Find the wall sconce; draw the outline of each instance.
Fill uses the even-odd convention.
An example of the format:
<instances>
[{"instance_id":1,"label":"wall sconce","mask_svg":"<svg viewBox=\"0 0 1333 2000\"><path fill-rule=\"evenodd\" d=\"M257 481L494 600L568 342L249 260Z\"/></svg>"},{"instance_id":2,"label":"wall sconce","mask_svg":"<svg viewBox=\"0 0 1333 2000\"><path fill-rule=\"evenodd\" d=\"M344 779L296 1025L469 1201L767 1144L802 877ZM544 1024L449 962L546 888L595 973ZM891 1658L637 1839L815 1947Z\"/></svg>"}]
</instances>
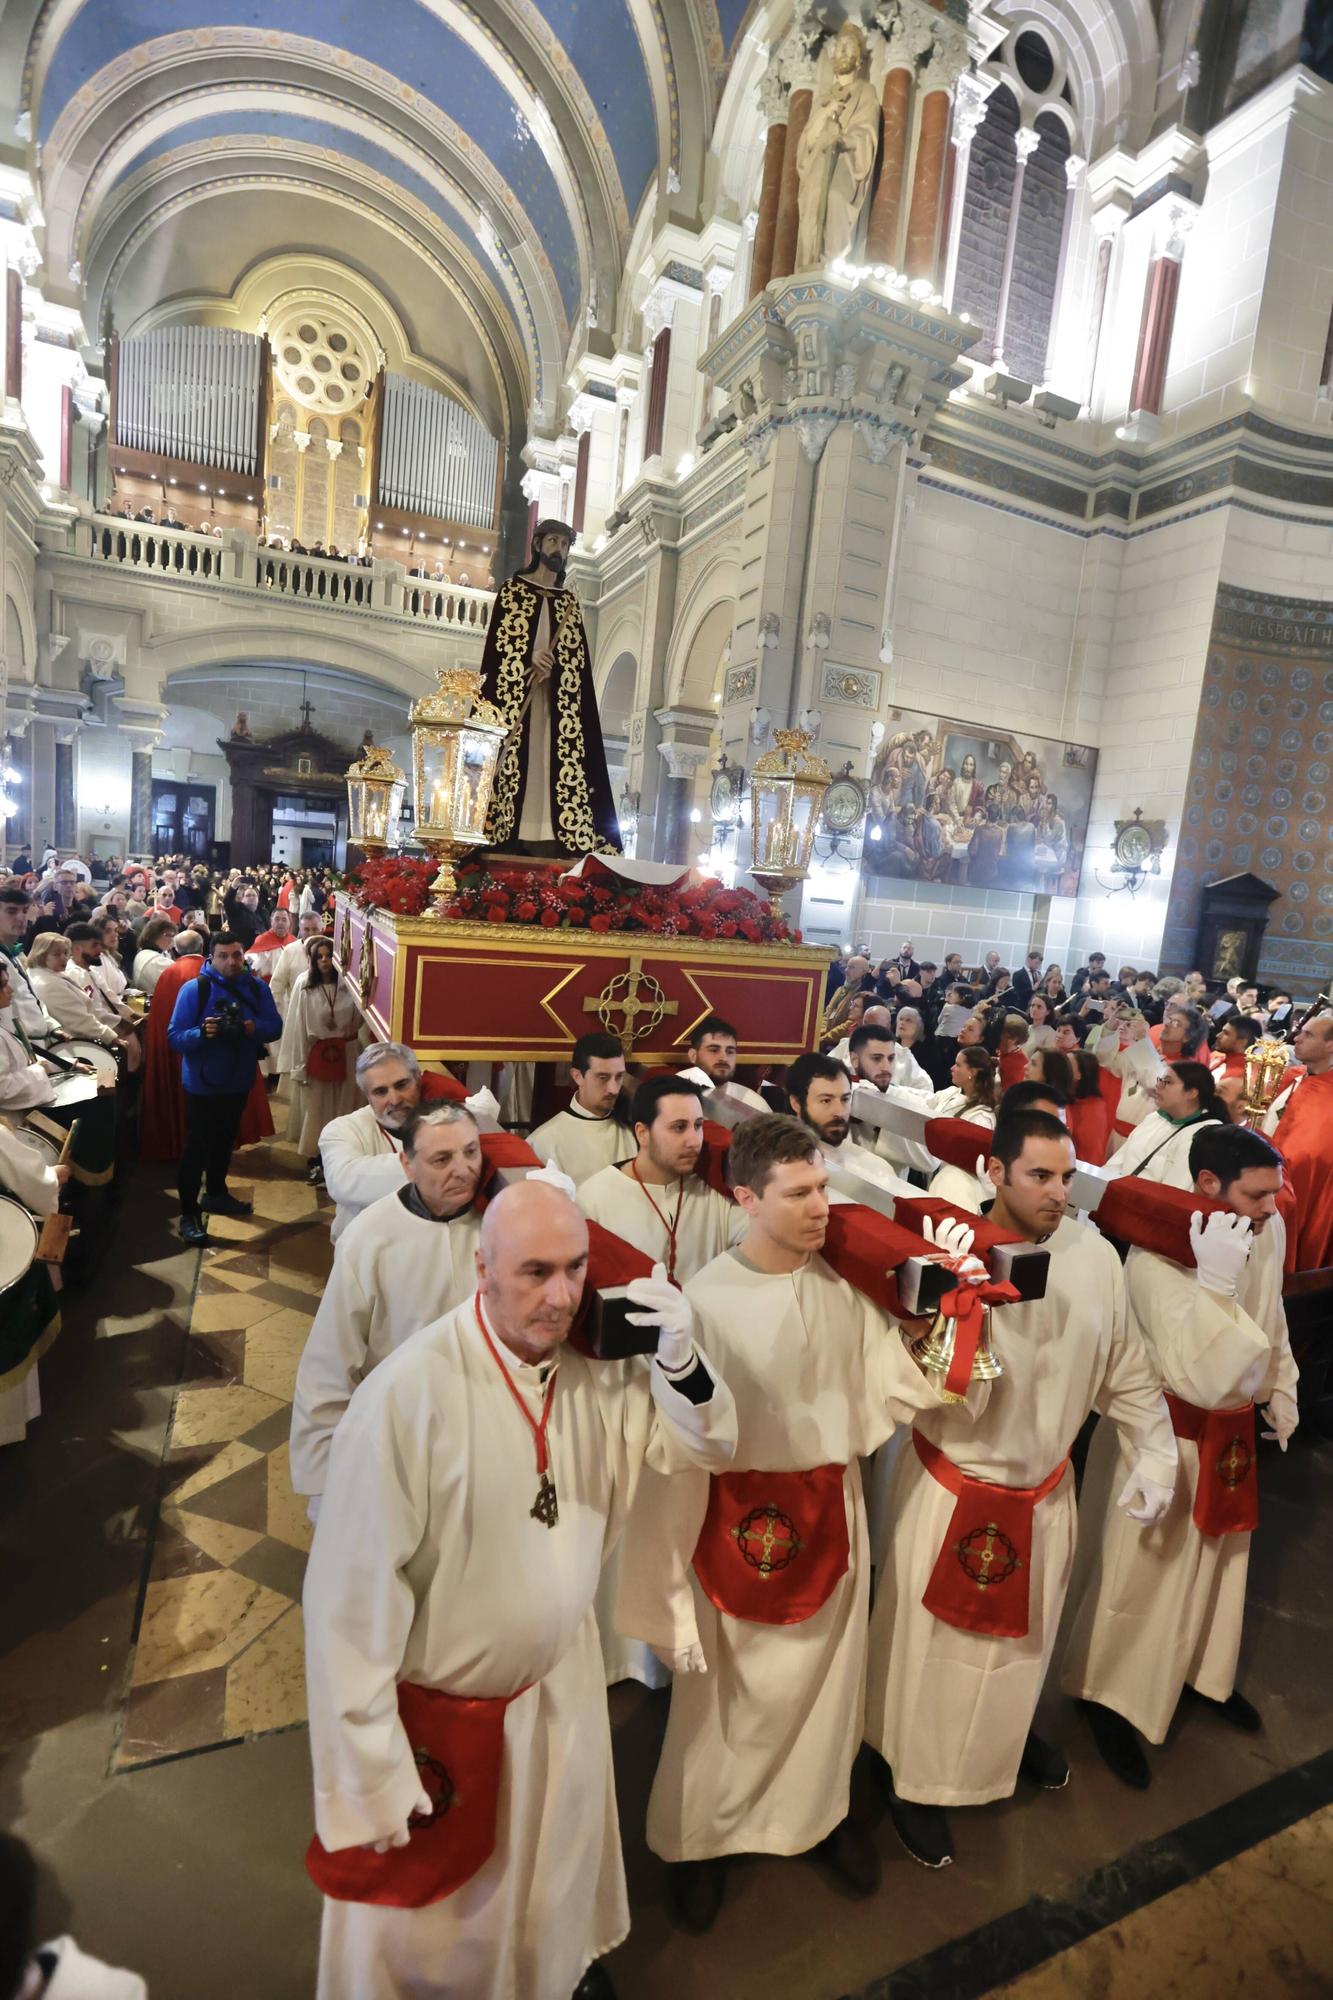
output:
<instances>
[{"instance_id":1,"label":"wall sconce","mask_svg":"<svg viewBox=\"0 0 1333 2000\"><path fill-rule=\"evenodd\" d=\"M1166 844L1166 831L1164 821L1144 821L1141 808L1135 808L1132 819L1116 822L1116 832L1112 847L1114 858L1109 872L1119 880L1107 881L1100 870L1094 870L1098 883L1108 895L1126 891L1134 898L1149 876L1160 875L1160 858Z\"/></svg>"}]
</instances>

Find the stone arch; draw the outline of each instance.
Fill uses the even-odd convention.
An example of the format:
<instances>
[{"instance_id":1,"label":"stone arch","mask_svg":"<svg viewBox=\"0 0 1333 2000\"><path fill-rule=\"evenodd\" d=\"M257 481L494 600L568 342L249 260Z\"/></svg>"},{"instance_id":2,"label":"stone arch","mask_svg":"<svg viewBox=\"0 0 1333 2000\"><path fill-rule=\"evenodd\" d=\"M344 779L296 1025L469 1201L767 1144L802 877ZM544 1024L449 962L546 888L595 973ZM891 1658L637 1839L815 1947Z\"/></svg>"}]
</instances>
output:
<instances>
[{"instance_id":1,"label":"stone arch","mask_svg":"<svg viewBox=\"0 0 1333 2000\"><path fill-rule=\"evenodd\" d=\"M638 661L633 651L623 649L613 657L602 681L598 699L599 712L604 732L609 735L628 734L629 722L633 712L638 673Z\"/></svg>"},{"instance_id":2,"label":"stone arch","mask_svg":"<svg viewBox=\"0 0 1333 2000\"><path fill-rule=\"evenodd\" d=\"M227 630L181 635L145 647L137 667L126 674L136 700L148 691L155 701L168 681L195 668L251 670L267 662L290 666L322 667L341 671L384 689L385 699L410 702L433 685L433 674L407 665L398 651L372 642L361 629L346 639L325 633L315 639L301 632L285 632L277 624L238 626Z\"/></svg>"},{"instance_id":3,"label":"stone arch","mask_svg":"<svg viewBox=\"0 0 1333 2000\"><path fill-rule=\"evenodd\" d=\"M694 583L677 615L677 636L669 653L664 681L666 703L670 706L705 709L713 705L712 696L717 690L721 657L732 633L741 574L733 556L716 556Z\"/></svg>"},{"instance_id":4,"label":"stone arch","mask_svg":"<svg viewBox=\"0 0 1333 2000\"><path fill-rule=\"evenodd\" d=\"M604 641L600 635L594 667L594 682L600 702L611 673L626 653L638 662L642 640L642 614L637 604L633 611L625 611L616 621Z\"/></svg>"}]
</instances>

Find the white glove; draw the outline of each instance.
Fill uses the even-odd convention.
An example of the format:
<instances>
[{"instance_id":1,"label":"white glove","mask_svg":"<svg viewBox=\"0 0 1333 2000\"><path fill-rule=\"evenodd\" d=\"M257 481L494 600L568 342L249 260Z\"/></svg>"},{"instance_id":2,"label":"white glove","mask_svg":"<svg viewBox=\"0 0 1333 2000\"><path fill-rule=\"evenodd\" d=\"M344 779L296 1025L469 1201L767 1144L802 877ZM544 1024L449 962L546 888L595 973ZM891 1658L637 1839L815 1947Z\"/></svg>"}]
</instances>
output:
<instances>
[{"instance_id":1,"label":"white glove","mask_svg":"<svg viewBox=\"0 0 1333 2000\"><path fill-rule=\"evenodd\" d=\"M1261 1413L1265 1422L1273 1427L1260 1433L1266 1441L1276 1441L1283 1452L1287 1449L1288 1442L1298 1425L1299 1420L1297 1400L1289 1391L1279 1388L1274 1390L1267 1404L1262 1407Z\"/></svg>"},{"instance_id":2,"label":"white glove","mask_svg":"<svg viewBox=\"0 0 1333 2000\"><path fill-rule=\"evenodd\" d=\"M674 1650L652 1646L650 1649L661 1664L673 1674L704 1673L708 1671L706 1659L701 1645L697 1641L682 1649Z\"/></svg>"},{"instance_id":3,"label":"white glove","mask_svg":"<svg viewBox=\"0 0 1333 2000\"><path fill-rule=\"evenodd\" d=\"M680 1079L696 1084L705 1092L712 1092L715 1088L714 1079L704 1070L698 1066L688 1067L677 1073Z\"/></svg>"},{"instance_id":4,"label":"white glove","mask_svg":"<svg viewBox=\"0 0 1333 2000\"><path fill-rule=\"evenodd\" d=\"M390 1836L384 1839L365 1844L378 1854L406 1847L409 1843L411 1835L410 1825L404 1823ZM424 1790L420 1790L409 1815L432 1816L434 1809L431 1801Z\"/></svg>"},{"instance_id":5,"label":"white glove","mask_svg":"<svg viewBox=\"0 0 1333 2000\"><path fill-rule=\"evenodd\" d=\"M525 1180L540 1182L550 1185L574 1200L576 1196L576 1185L573 1179L565 1173L552 1161L544 1164L539 1170L529 1170L525 1176Z\"/></svg>"},{"instance_id":6,"label":"white glove","mask_svg":"<svg viewBox=\"0 0 1333 2000\"><path fill-rule=\"evenodd\" d=\"M665 1266L660 1262L654 1264L651 1277L633 1279L626 1288L628 1298L635 1304L645 1308L644 1312L627 1314L630 1324L645 1326L656 1324L661 1329L655 1356L664 1369L674 1373L686 1367L693 1352L693 1311L683 1292L669 1281Z\"/></svg>"},{"instance_id":7,"label":"white glove","mask_svg":"<svg viewBox=\"0 0 1333 2000\"><path fill-rule=\"evenodd\" d=\"M464 1108L476 1118L491 1118L498 1122L500 1114L500 1104L488 1087L484 1087L464 1100Z\"/></svg>"},{"instance_id":8,"label":"white glove","mask_svg":"<svg viewBox=\"0 0 1333 2000\"><path fill-rule=\"evenodd\" d=\"M1150 1479L1136 1468L1130 1475L1117 1499L1116 1505L1127 1512L1130 1518L1144 1525L1152 1525L1161 1520L1172 1504L1175 1488Z\"/></svg>"},{"instance_id":9,"label":"white glove","mask_svg":"<svg viewBox=\"0 0 1333 2000\"><path fill-rule=\"evenodd\" d=\"M988 1281L989 1271L981 1259L971 1254L975 1236L974 1230L962 1222L943 1220L937 1223L927 1216L923 1228L925 1239L945 1257L958 1261L956 1276L963 1282L976 1286Z\"/></svg>"},{"instance_id":10,"label":"white glove","mask_svg":"<svg viewBox=\"0 0 1333 2000\"><path fill-rule=\"evenodd\" d=\"M1219 1211L1205 1218L1197 1211L1192 1214L1190 1224L1190 1244L1195 1257L1199 1285L1218 1296L1235 1298L1239 1278L1245 1267L1250 1250L1252 1226L1249 1218Z\"/></svg>"}]
</instances>

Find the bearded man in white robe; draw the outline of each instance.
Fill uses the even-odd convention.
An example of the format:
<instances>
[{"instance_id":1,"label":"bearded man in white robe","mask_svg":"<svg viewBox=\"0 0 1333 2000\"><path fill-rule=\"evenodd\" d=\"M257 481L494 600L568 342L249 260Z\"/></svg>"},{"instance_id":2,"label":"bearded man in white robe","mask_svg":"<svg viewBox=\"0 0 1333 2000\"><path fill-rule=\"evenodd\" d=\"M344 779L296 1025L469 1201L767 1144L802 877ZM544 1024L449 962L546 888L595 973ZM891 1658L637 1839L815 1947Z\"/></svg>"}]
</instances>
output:
<instances>
[{"instance_id":1,"label":"bearded man in white robe","mask_svg":"<svg viewBox=\"0 0 1333 2000\"><path fill-rule=\"evenodd\" d=\"M814 1134L795 1120L771 1116L746 1121L733 1135L727 1163L747 1233L685 1286L706 1348L733 1377L740 1437L733 1469L711 1480L698 1473L644 1483L627 1535L621 1599L622 1623L675 1662L701 1653L705 1675L676 1674L666 1737L648 1809L648 1844L669 1863L676 1916L696 1933L712 1926L725 1893L724 1857L751 1851L793 1857L816 1849L846 1888L864 1897L879 1885L879 1863L867 1831L849 1816L850 1770L861 1741L870 1567L859 1460L940 1397L910 1356L895 1324L821 1258L829 1214L828 1175ZM969 1272L984 1280L985 1266L970 1258Z\"/></svg>"},{"instance_id":2,"label":"bearded man in white robe","mask_svg":"<svg viewBox=\"0 0 1333 2000\"><path fill-rule=\"evenodd\" d=\"M1130 1315L1146 1343L1168 1398L1181 1465L1171 1508L1150 1532L1134 1535L1111 1503L1123 1470L1116 1439L1102 1424L1094 1435L1080 1498L1081 1526L1071 1596L1073 1613L1061 1680L1064 1691L1082 1700L1098 1749L1113 1772L1134 1789L1146 1789L1152 1775L1139 1738L1162 1745L1186 1686L1240 1730L1258 1731L1262 1718L1235 1688L1252 1528L1257 1518L1256 1403L1283 1451L1297 1424L1297 1370L1289 1345L1281 1290L1287 1237L1276 1207L1283 1180L1281 1156L1258 1134L1246 1128L1211 1124L1199 1129L1190 1151L1195 1193L1225 1205L1227 1213L1196 1214L1191 1223L1194 1272L1143 1248L1131 1248L1124 1268Z\"/></svg>"},{"instance_id":3,"label":"bearded man in white robe","mask_svg":"<svg viewBox=\"0 0 1333 2000\"><path fill-rule=\"evenodd\" d=\"M722 1099L745 1106L757 1113L767 1113L770 1108L758 1091L736 1081L735 1073L739 1063L738 1034L734 1026L718 1015L709 1015L696 1025L691 1034L687 1049L689 1067L680 1074Z\"/></svg>"},{"instance_id":4,"label":"bearded man in white robe","mask_svg":"<svg viewBox=\"0 0 1333 2000\"><path fill-rule=\"evenodd\" d=\"M628 1918L601 1661L592 1604L604 1554L619 1532L643 1467L722 1469L735 1451L735 1412L731 1397L694 1348L690 1308L661 1272L630 1285L640 1324L659 1327L654 1357L599 1364L564 1346L583 1295L589 1232L571 1200L548 1185L530 1181L505 1190L486 1210L477 1259L478 1293L394 1352L358 1389L336 1435L304 1595L317 1832L307 1865L325 1894L318 2000L570 2000L613 2000L612 1984L596 1961L627 1935Z\"/></svg>"},{"instance_id":5,"label":"bearded man in white robe","mask_svg":"<svg viewBox=\"0 0 1333 2000\"><path fill-rule=\"evenodd\" d=\"M485 1165L476 1121L463 1105L444 1104L417 1110L399 1135L401 1185L360 1212L345 1232L302 1353L293 1400L290 1456L293 1490L311 1497L311 1517L317 1516L334 1432L358 1384L405 1339L470 1297L475 1287L475 1256L482 1220L475 1201Z\"/></svg>"},{"instance_id":6,"label":"bearded man in white robe","mask_svg":"<svg viewBox=\"0 0 1333 2000\"><path fill-rule=\"evenodd\" d=\"M543 1163L554 1164L579 1186L603 1169L627 1159L636 1151L631 1129L616 1114L627 1070L622 1045L613 1035L598 1031L579 1037L572 1052L569 1074L575 1090L569 1104L529 1134L529 1144Z\"/></svg>"},{"instance_id":7,"label":"bearded man in white robe","mask_svg":"<svg viewBox=\"0 0 1333 2000\"><path fill-rule=\"evenodd\" d=\"M327 1192L337 1205L330 1235L335 1246L356 1216L386 1193L396 1193L401 1184L402 1132L421 1104L460 1100L461 1086L450 1076L423 1072L415 1053L404 1044L382 1043L362 1049L355 1062L355 1079L367 1103L331 1121L320 1134L319 1147ZM499 1107L491 1091L485 1088L462 1100L474 1116L496 1116Z\"/></svg>"},{"instance_id":8,"label":"bearded man in white robe","mask_svg":"<svg viewBox=\"0 0 1333 2000\"><path fill-rule=\"evenodd\" d=\"M1003 1370L982 1413L944 1407L923 1413L897 1460L890 1495L893 1533L871 1620L865 1735L890 1768L889 1811L895 1830L915 1860L939 1868L954 1858L945 1806L980 1804L1011 1795L1021 1772L1046 1789L1068 1782L1068 1765L1030 1729L1055 1641L1073 1560L1076 1511L1069 1448L1094 1407L1122 1434L1130 1468L1116 1502L1145 1526L1162 1517L1173 1496L1177 1451L1165 1402L1142 1340L1127 1324L1120 1262L1111 1244L1065 1214L1076 1163L1072 1140L1059 1121L1043 1111L1024 1111L1000 1118L986 1170L996 1193L989 1220L1050 1252L1044 1298L994 1308L990 1341Z\"/></svg>"}]
</instances>

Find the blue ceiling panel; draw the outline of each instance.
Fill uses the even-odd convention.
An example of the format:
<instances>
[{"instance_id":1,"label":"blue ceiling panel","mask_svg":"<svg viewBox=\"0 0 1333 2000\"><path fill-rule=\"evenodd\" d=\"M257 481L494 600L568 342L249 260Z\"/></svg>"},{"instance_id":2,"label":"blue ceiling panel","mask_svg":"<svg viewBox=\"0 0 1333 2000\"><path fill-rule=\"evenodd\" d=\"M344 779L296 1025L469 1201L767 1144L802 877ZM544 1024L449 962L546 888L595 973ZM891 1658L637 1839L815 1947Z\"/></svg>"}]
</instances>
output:
<instances>
[{"instance_id":1,"label":"blue ceiling panel","mask_svg":"<svg viewBox=\"0 0 1333 2000\"><path fill-rule=\"evenodd\" d=\"M752 0L716 0L718 15L725 45L729 52L733 51L741 27L751 8Z\"/></svg>"},{"instance_id":2,"label":"blue ceiling panel","mask_svg":"<svg viewBox=\"0 0 1333 2000\"><path fill-rule=\"evenodd\" d=\"M540 10L570 58L600 116L615 158L631 216L635 211L657 166L657 131L652 92L640 43L628 11L628 0L539 0Z\"/></svg>"},{"instance_id":3,"label":"blue ceiling panel","mask_svg":"<svg viewBox=\"0 0 1333 2000\"><path fill-rule=\"evenodd\" d=\"M418 0L376 0L373 7L332 6L327 0L243 0L224 8L215 0L114 0L86 0L66 27L46 81L37 125L45 141L66 103L108 62L158 35L198 28L232 26L317 38L385 68L436 103L486 155L527 213L550 257L567 311L573 318L579 301L579 278L574 235L561 193L539 144L517 112L513 99L478 55Z\"/></svg>"}]
</instances>

